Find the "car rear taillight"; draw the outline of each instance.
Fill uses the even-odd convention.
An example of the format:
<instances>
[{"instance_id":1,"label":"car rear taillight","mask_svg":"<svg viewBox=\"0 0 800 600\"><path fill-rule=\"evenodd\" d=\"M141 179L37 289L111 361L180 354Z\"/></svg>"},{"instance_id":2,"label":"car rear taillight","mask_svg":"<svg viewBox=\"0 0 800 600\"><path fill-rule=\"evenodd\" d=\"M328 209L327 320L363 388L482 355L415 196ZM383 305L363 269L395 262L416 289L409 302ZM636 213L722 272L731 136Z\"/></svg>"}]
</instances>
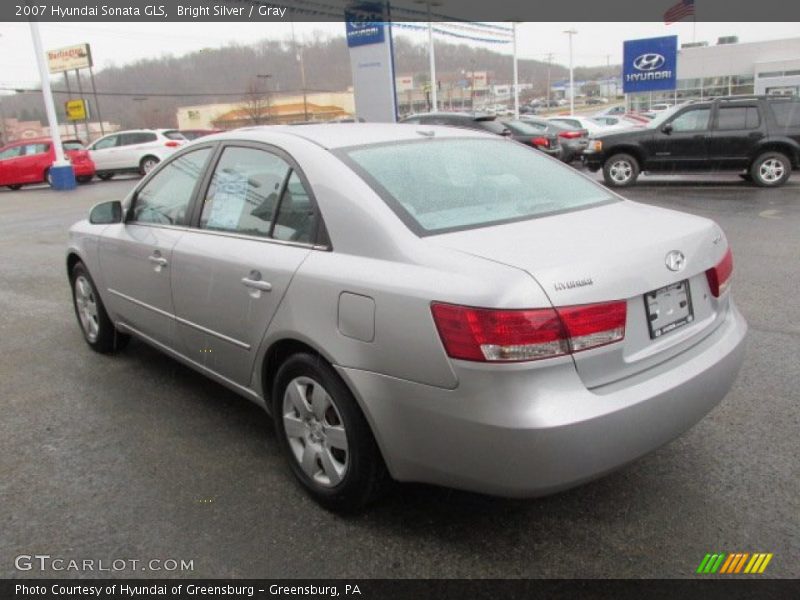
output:
<instances>
[{"instance_id":1,"label":"car rear taillight","mask_svg":"<svg viewBox=\"0 0 800 600\"><path fill-rule=\"evenodd\" d=\"M165 146L168 147L178 147L182 144L178 141L176 141L172 140L165 143Z\"/></svg>"},{"instance_id":2,"label":"car rear taillight","mask_svg":"<svg viewBox=\"0 0 800 600\"><path fill-rule=\"evenodd\" d=\"M566 307L537 309L486 309L439 303L431 304L433 317L448 356L456 359L485 362L504 362L527 361L556 357L619 341L625 337L626 301L607 303Z\"/></svg>"},{"instance_id":3,"label":"car rear taillight","mask_svg":"<svg viewBox=\"0 0 800 600\"><path fill-rule=\"evenodd\" d=\"M730 248L728 248L722 260L714 267L706 271L706 274L710 290L714 297L720 297L728 288L730 284L730 280L733 270L733 256Z\"/></svg>"},{"instance_id":4,"label":"car rear taillight","mask_svg":"<svg viewBox=\"0 0 800 600\"><path fill-rule=\"evenodd\" d=\"M570 130L568 131L563 131L558 134L560 138L561 137L567 139L574 139L582 137L582 132L577 130Z\"/></svg>"},{"instance_id":5,"label":"car rear taillight","mask_svg":"<svg viewBox=\"0 0 800 600\"><path fill-rule=\"evenodd\" d=\"M531 139L531 143L536 146L550 147L550 143L548 139L544 137L536 137Z\"/></svg>"}]
</instances>

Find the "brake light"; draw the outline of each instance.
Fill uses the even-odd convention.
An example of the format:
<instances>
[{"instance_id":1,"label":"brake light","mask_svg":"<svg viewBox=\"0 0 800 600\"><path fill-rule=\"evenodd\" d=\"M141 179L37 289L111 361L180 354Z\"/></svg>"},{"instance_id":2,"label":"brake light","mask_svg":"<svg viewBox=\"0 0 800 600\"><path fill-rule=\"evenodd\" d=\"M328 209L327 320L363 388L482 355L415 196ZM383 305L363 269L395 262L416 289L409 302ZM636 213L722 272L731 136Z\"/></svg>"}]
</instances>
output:
<instances>
[{"instance_id":1,"label":"brake light","mask_svg":"<svg viewBox=\"0 0 800 600\"><path fill-rule=\"evenodd\" d=\"M543 137L535 137L537 138L532 138L531 143L536 146L550 147L549 146L549 141L547 138Z\"/></svg>"},{"instance_id":2,"label":"brake light","mask_svg":"<svg viewBox=\"0 0 800 600\"><path fill-rule=\"evenodd\" d=\"M181 145L181 143L177 141L172 140L165 143L165 146L168 147L177 147Z\"/></svg>"},{"instance_id":3,"label":"brake light","mask_svg":"<svg viewBox=\"0 0 800 600\"><path fill-rule=\"evenodd\" d=\"M486 309L439 303L432 303L431 308L434 320L448 356L457 359L485 362L508 362L536 360L561 356L619 341L625 337L626 301L566 307L537 309Z\"/></svg>"},{"instance_id":4,"label":"brake light","mask_svg":"<svg viewBox=\"0 0 800 600\"><path fill-rule=\"evenodd\" d=\"M570 130L566 131L563 131L558 134L560 137L568 139L574 139L578 138L582 136L582 132L575 130Z\"/></svg>"},{"instance_id":5,"label":"brake light","mask_svg":"<svg viewBox=\"0 0 800 600\"><path fill-rule=\"evenodd\" d=\"M729 247L721 261L714 267L706 271L706 274L710 290L714 297L719 297L726 292L730 284L730 280L733 270L733 258L731 249Z\"/></svg>"}]
</instances>

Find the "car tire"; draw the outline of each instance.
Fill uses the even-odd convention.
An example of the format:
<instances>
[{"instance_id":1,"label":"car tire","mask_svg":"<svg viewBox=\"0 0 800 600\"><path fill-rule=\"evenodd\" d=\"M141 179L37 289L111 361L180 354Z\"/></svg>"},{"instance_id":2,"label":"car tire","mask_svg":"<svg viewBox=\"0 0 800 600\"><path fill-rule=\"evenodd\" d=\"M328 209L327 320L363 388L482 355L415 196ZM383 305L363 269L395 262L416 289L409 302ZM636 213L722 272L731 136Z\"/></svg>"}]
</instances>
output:
<instances>
[{"instance_id":1,"label":"car tire","mask_svg":"<svg viewBox=\"0 0 800 600\"><path fill-rule=\"evenodd\" d=\"M749 172L751 178L754 184L760 187L778 187L786 183L791 173L791 162L787 156L779 152L765 152L756 158L751 165Z\"/></svg>"},{"instance_id":2,"label":"car tire","mask_svg":"<svg viewBox=\"0 0 800 600\"><path fill-rule=\"evenodd\" d=\"M640 167L636 158L628 154L620 153L612 156L605 161L603 167L603 174L606 185L610 187L628 187L634 185L640 173Z\"/></svg>"},{"instance_id":3,"label":"car tire","mask_svg":"<svg viewBox=\"0 0 800 600\"><path fill-rule=\"evenodd\" d=\"M103 173L97 173L97 177L101 180L103 181L107 181L114 177L115 173L111 172L105 172Z\"/></svg>"},{"instance_id":4,"label":"car tire","mask_svg":"<svg viewBox=\"0 0 800 600\"><path fill-rule=\"evenodd\" d=\"M22 184L13 184L6 186L10 189L15 191L20 189L22 188Z\"/></svg>"},{"instance_id":5,"label":"car tire","mask_svg":"<svg viewBox=\"0 0 800 600\"><path fill-rule=\"evenodd\" d=\"M377 499L384 490L389 479L385 464L368 423L350 390L329 364L319 356L307 353L299 353L291 356L280 366L275 377L272 392L272 411L278 443L298 481L317 502L327 509L342 513L356 512Z\"/></svg>"},{"instance_id":6,"label":"car tire","mask_svg":"<svg viewBox=\"0 0 800 600\"><path fill-rule=\"evenodd\" d=\"M93 176L78 176L80 177L76 177L76 181L81 184L85 184L90 182L93 178Z\"/></svg>"},{"instance_id":7,"label":"car tire","mask_svg":"<svg viewBox=\"0 0 800 600\"><path fill-rule=\"evenodd\" d=\"M149 155L142 158L140 162L139 169L140 173L142 176L146 175L155 168L156 165L160 162L158 158L151 155Z\"/></svg>"},{"instance_id":8,"label":"car tire","mask_svg":"<svg viewBox=\"0 0 800 600\"><path fill-rule=\"evenodd\" d=\"M73 304L78 322L87 344L95 351L106 354L115 352L125 347L129 341L130 337L117 331L107 314L94 282L85 266L82 262L76 262L70 273L70 281L72 290Z\"/></svg>"}]
</instances>

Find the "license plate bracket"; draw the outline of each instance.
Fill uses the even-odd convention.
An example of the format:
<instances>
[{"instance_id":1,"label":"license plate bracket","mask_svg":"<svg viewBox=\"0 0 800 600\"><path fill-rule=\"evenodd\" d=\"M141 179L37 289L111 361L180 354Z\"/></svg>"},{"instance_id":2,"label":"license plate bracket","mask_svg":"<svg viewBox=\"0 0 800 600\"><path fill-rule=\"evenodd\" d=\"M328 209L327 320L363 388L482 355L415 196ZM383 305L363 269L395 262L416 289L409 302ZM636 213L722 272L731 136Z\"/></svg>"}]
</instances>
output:
<instances>
[{"instance_id":1,"label":"license plate bracket","mask_svg":"<svg viewBox=\"0 0 800 600\"><path fill-rule=\"evenodd\" d=\"M656 339L694 321L693 309L689 284L689 280L684 280L644 294L644 301L649 331L651 339Z\"/></svg>"}]
</instances>

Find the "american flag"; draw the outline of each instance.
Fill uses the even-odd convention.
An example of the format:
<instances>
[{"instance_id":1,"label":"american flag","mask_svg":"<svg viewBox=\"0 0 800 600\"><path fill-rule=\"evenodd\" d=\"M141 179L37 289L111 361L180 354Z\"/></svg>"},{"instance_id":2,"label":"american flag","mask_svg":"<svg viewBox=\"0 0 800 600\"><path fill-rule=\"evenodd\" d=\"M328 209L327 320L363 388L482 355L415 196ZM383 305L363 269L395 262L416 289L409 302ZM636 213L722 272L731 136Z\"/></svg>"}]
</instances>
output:
<instances>
[{"instance_id":1,"label":"american flag","mask_svg":"<svg viewBox=\"0 0 800 600\"><path fill-rule=\"evenodd\" d=\"M694 4L694 0L680 0L680 1L668 9L664 14L664 22L668 25L683 19L689 16L695 16Z\"/></svg>"}]
</instances>

